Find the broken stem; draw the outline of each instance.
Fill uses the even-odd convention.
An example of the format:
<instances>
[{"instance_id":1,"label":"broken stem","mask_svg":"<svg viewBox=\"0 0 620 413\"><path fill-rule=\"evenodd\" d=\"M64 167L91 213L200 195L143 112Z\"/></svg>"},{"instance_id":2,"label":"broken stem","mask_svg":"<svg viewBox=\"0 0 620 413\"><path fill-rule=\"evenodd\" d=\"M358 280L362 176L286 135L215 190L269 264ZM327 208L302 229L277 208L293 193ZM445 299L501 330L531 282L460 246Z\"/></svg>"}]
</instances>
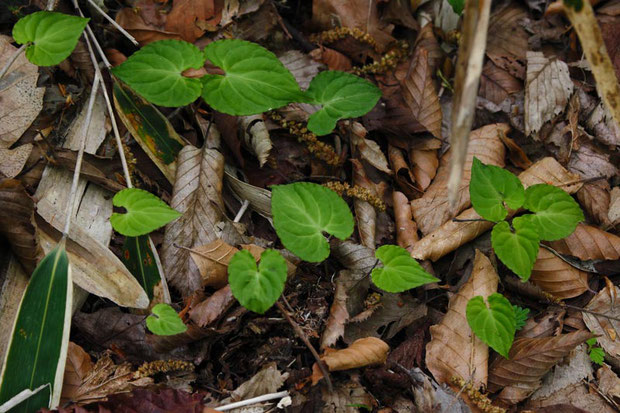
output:
<instances>
[{"instance_id":1,"label":"broken stem","mask_svg":"<svg viewBox=\"0 0 620 413\"><path fill-rule=\"evenodd\" d=\"M82 129L82 135L80 143L80 147L78 153L70 192L65 217L65 224L62 235L65 239L69 231L74 209L80 173L88 130L91 120L95 99L101 80L100 72L95 72L95 76L92 87L88 103L87 110Z\"/></svg>"},{"instance_id":2,"label":"broken stem","mask_svg":"<svg viewBox=\"0 0 620 413\"><path fill-rule=\"evenodd\" d=\"M0 79L2 79L16 59L24 52L29 43L27 43L18 48L9 59L5 65L0 71Z\"/></svg>"},{"instance_id":3,"label":"broken stem","mask_svg":"<svg viewBox=\"0 0 620 413\"><path fill-rule=\"evenodd\" d=\"M277 307L284 316L288 322L292 327L295 333L304 343L310 351L314 357L320 370L324 377L330 393L333 392L333 386L329 374L327 367L320 357L318 353L309 341L306 335L301 328L292 318L288 312L281 303L277 300L276 305ZM288 303L284 295L282 295L282 299L288 306Z\"/></svg>"},{"instance_id":4,"label":"broken stem","mask_svg":"<svg viewBox=\"0 0 620 413\"><path fill-rule=\"evenodd\" d=\"M238 223L241 219L246 211L250 203L248 200L244 200L240 208L233 221L233 223Z\"/></svg>"},{"instance_id":5,"label":"broken stem","mask_svg":"<svg viewBox=\"0 0 620 413\"><path fill-rule=\"evenodd\" d=\"M124 29L113 19L107 14L92 0L88 0L88 1L92 7L96 10L106 19L118 30L126 37L136 46L139 46L139 44L134 37L130 34Z\"/></svg>"},{"instance_id":6,"label":"broken stem","mask_svg":"<svg viewBox=\"0 0 620 413\"><path fill-rule=\"evenodd\" d=\"M281 399L289 395L288 391L281 391L281 392L266 394L256 397L225 405L213 408L214 410L222 412L262 402L277 399Z\"/></svg>"}]
</instances>

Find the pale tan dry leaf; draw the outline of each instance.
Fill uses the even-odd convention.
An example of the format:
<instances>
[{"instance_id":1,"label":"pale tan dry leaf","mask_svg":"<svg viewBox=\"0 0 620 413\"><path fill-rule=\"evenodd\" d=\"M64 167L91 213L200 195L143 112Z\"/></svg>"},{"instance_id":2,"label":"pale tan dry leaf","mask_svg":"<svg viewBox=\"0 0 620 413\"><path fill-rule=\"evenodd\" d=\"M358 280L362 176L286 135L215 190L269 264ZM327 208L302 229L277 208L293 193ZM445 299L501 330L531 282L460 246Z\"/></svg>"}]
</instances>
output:
<instances>
[{"instance_id":1,"label":"pale tan dry leaf","mask_svg":"<svg viewBox=\"0 0 620 413\"><path fill-rule=\"evenodd\" d=\"M173 6L167 16L165 26L165 30L170 32L179 33L182 39L188 42L192 43L204 34L207 29L214 31L221 18L221 9L218 11L214 0L173 0Z\"/></svg>"},{"instance_id":2,"label":"pale tan dry leaf","mask_svg":"<svg viewBox=\"0 0 620 413\"><path fill-rule=\"evenodd\" d=\"M2 212L0 215L0 232L8 241L15 256L29 274L34 270L38 262L43 256L43 252L37 238L36 229L36 225L34 221L34 213L35 205L32 199L27 193L25 189L19 181L11 179L5 179L0 181L0 209Z\"/></svg>"},{"instance_id":3,"label":"pale tan dry leaf","mask_svg":"<svg viewBox=\"0 0 620 413\"><path fill-rule=\"evenodd\" d=\"M33 149L33 144L25 144L13 149L0 148L0 174L1 174L8 178L14 178L22 171Z\"/></svg>"},{"instance_id":4,"label":"pale tan dry leaf","mask_svg":"<svg viewBox=\"0 0 620 413\"><path fill-rule=\"evenodd\" d=\"M358 413L361 409L357 406L367 406L371 408L377 404L372 395L368 393L364 387L355 381L351 380L350 382L344 383L339 383L334 386L334 391L330 392L326 386L321 388L321 398L324 404L321 411L323 413Z\"/></svg>"},{"instance_id":5,"label":"pale tan dry leaf","mask_svg":"<svg viewBox=\"0 0 620 413\"><path fill-rule=\"evenodd\" d=\"M417 226L413 220L409 201L405 195L401 192L395 191L393 193L393 205L396 230L396 238L398 245L410 251L415 243L419 239L417 235Z\"/></svg>"},{"instance_id":6,"label":"pale tan dry leaf","mask_svg":"<svg viewBox=\"0 0 620 413\"><path fill-rule=\"evenodd\" d=\"M322 334L320 348L323 350L328 347L335 345L339 338L343 336L345 331L345 325L349 319L349 313L347 309L348 290L350 286L347 277L341 273L340 273L334 282L335 286L334 297L333 302L330 308L330 313L326 322L325 329Z\"/></svg>"},{"instance_id":7,"label":"pale tan dry leaf","mask_svg":"<svg viewBox=\"0 0 620 413\"><path fill-rule=\"evenodd\" d=\"M262 115L253 115L251 116L243 116L239 117L239 125L242 130L243 141L250 152L257 156L259 163L260 168L266 163L272 148L272 144L269 133L266 126Z\"/></svg>"},{"instance_id":8,"label":"pale tan dry leaf","mask_svg":"<svg viewBox=\"0 0 620 413\"><path fill-rule=\"evenodd\" d=\"M416 182L422 191L426 190L434 179L436 175L439 164L439 158L438 160L437 150L413 149L409 151L409 159L411 163L411 170Z\"/></svg>"},{"instance_id":9,"label":"pale tan dry leaf","mask_svg":"<svg viewBox=\"0 0 620 413\"><path fill-rule=\"evenodd\" d=\"M524 117L526 135L532 135L535 140L539 139L538 132L545 123L553 119L564 110L573 91L574 87L570 77L566 63L554 57L548 58L541 52L527 51L527 75L525 91Z\"/></svg>"},{"instance_id":10,"label":"pale tan dry leaf","mask_svg":"<svg viewBox=\"0 0 620 413\"><path fill-rule=\"evenodd\" d=\"M133 369L130 363L115 365L111 358L109 353L105 353L94 365L88 354L79 346L70 341L69 346L61 399L66 403L74 403L82 405L106 400L109 395L130 391L136 388L145 387L153 383L153 379L147 377L135 378Z\"/></svg>"},{"instance_id":11,"label":"pale tan dry leaf","mask_svg":"<svg viewBox=\"0 0 620 413\"><path fill-rule=\"evenodd\" d=\"M525 78L526 67L525 62L529 36L520 23L521 20L528 17L527 11L518 4L514 2L510 2L494 11L490 19L486 54L494 64L503 69L513 76L521 79Z\"/></svg>"},{"instance_id":12,"label":"pale tan dry leaf","mask_svg":"<svg viewBox=\"0 0 620 413\"><path fill-rule=\"evenodd\" d=\"M576 228L574 232L566 238L548 243L553 249L559 253L576 257L582 260L620 260L620 237L591 226L581 223Z\"/></svg>"},{"instance_id":13,"label":"pale tan dry leaf","mask_svg":"<svg viewBox=\"0 0 620 413\"><path fill-rule=\"evenodd\" d=\"M596 374L598 381L599 390L609 397L614 398L620 399L620 379L611 369L608 365L604 365L596 371Z\"/></svg>"},{"instance_id":14,"label":"pale tan dry leaf","mask_svg":"<svg viewBox=\"0 0 620 413\"><path fill-rule=\"evenodd\" d=\"M548 293L559 299L564 299L576 297L588 290L588 274L572 266L546 249L541 246L529 280Z\"/></svg>"},{"instance_id":15,"label":"pale tan dry leaf","mask_svg":"<svg viewBox=\"0 0 620 413\"><path fill-rule=\"evenodd\" d=\"M618 174L619 170L617 165L610 161L610 153L600 149L590 142L582 142L578 149L573 151L570 159L566 167L572 172L578 173L582 178L591 179L602 177L609 178Z\"/></svg>"},{"instance_id":16,"label":"pale tan dry leaf","mask_svg":"<svg viewBox=\"0 0 620 413\"><path fill-rule=\"evenodd\" d=\"M434 261L451 252L462 245L474 239L493 227L493 223L481 221L456 222L450 219L440 227L428 234L415 244L411 253L413 257L420 260L427 259ZM535 163L531 167L519 174L519 178L526 187L536 184L545 183L557 186L572 194L581 188L580 176L569 172L553 158L547 157ZM464 211L456 218L460 220L478 220L482 218L471 208Z\"/></svg>"},{"instance_id":17,"label":"pale tan dry leaf","mask_svg":"<svg viewBox=\"0 0 620 413\"><path fill-rule=\"evenodd\" d=\"M374 207L367 201L355 198L354 201L355 217L361 244L372 249L375 249L375 238L377 219L377 213ZM356 159L351 159L353 170L353 184L359 186L368 190L372 195L377 196L374 184L367 178L364 167L360 161Z\"/></svg>"},{"instance_id":18,"label":"pale tan dry leaf","mask_svg":"<svg viewBox=\"0 0 620 413\"><path fill-rule=\"evenodd\" d=\"M488 61L483 68L480 81L480 90L479 95L498 105L506 99L510 95L523 89L521 82L506 71L496 65L492 61Z\"/></svg>"},{"instance_id":19,"label":"pale tan dry leaf","mask_svg":"<svg viewBox=\"0 0 620 413\"><path fill-rule=\"evenodd\" d=\"M288 376L288 373L281 373L278 369L276 363L274 362L268 364L248 380L243 383L231 393L231 396L225 399L220 402L222 405L263 395L276 392L284 383Z\"/></svg>"},{"instance_id":20,"label":"pale tan dry leaf","mask_svg":"<svg viewBox=\"0 0 620 413\"><path fill-rule=\"evenodd\" d=\"M477 94L485 51L491 4L491 0L481 0L477 2L466 2L456 66L454 93L451 109L450 143L452 152L447 185L449 203L453 208L457 205L459 192L466 160L469 135L471 130L475 111Z\"/></svg>"},{"instance_id":21,"label":"pale tan dry leaf","mask_svg":"<svg viewBox=\"0 0 620 413\"><path fill-rule=\"evenodd\" d=\"M435 87L432 70L429 64L429 58L428 51L422 47L418 47L414 53L410 68L410 72L406 78L400 79L402 86L402 95L411 112L412 117L435 137L441 140L441 130L442 114L438 96Z\"/></svg>"},{"instance_id":22,"label":"pale tan dry leaf","mask_svg":"<svg viewBox=\"0 0 620 413\"><path fill-rule=\"evenodd\" d=\"M578 36L596 82L597 91L605 104L609 109L618 126L620 123L620 89L613 65L610 59L597 21L590 3L586 1L578 12L573 6L564 7L564 11L571 22Z\"/></svg>"},{"instance_id":23,"label":"pale tan dry leaf","mask_svg":"<svg viewBox=\"0 0 620 413\"><path fill-rule=\"evenodd\" d=\"M126 30L143 46L155 41L171 39L178 40L182 40L181 35L175 32L166 31L163 26L164 22L162 21L157 24L151 19L145 20L146 16L141 13L141 10L137 11L132 8L123 8L115 15L115 21Z\"/></svg>"},{"instance_id":24,"label":"pale tan dry leaf","mask_svg":"<svg viewBox=\"0 0 620 413\"><path fill-rule=\"evenodd\" d=\"M610 227L613 222L608 214L608 211L611 207L611 197L609 182L600 180L595 182L590 182L584 183L583 187L576 193L577 198L580 204L588 215L593 219L593 221L606 227Z\"/></svg>"},{"instance_id":25,"label":"pale tan dry leaf","mask_svg":"<svg viewBox=\"0 0 620 413\"><path fill-rule=\"evenodd\" d=\"M216 288L220 288L226 285L228 281L228 276L227 272L228 264L233 255L240 250L219 239L217 239L207 244L195 247L190 251L190 255L199 271L202 278L202 285Z\"/></svg>"},{"instance_id":26,"label":"pale tan dry leaf","mask_svg":"<svg viewBox=\"0 0 620 413\"><path fill-rule=\"evenodd\" d=\"M170 284L175 287L186 297L201 287L201 277L197 267L190 258L188 250L177 248L174 244L191 248L210 243L218 238L219 231L217 224L222 220L224 208L221 192L224 169L224 157L218 150L205 147L201 149L188 145L181 150L178 155L176 177L170 206L184 215L180 218L167 225L161 255L165 271ZM219 134L213 126L210 133Z\"/></svg>"},{"instance_id":27,"label":"pale tan dry leaf","mask_svg":"<svg viewBox=\"0 0 620 413\"><path fill-rule=\"evenodd\" d=\"M489 391L494 392L502 390L496 399L509 405L518 403L526 398L543 384L541 379L549 370L566 356L577 346L593 336L590 332L583 330L552 337L538 338L520 338L515 340L509 354L509 360L499 356L489 367Z\"/></svg>"},{"instance_id":28,"label":"pale tan dry leaf","mask_svg":"<svg viewBox=\"0 0 620 413\"><path fill-rule=\"evenodd\" d=\"M472 273L470 278L450 300L446 314L440 323L430 327L432 339L426 346L426 364L428 368L439 383L449 383L452 376L459 377L467 381L471 380L475 388L486 386L487 380L488 346L475 336L468 324L466 316L466 309L468 301L475 296L487 297L496 292L499 279L496 272L488 258L478 250L476 250Z\"/></svg>"},{"instance_id":29,"label":"pale tan dry leaf","mask_svg":"<svg viewBox=\"0 0 620 413\"><path fill-rule=\"evenodd\" d=\"M330 371L336 371L347 370L362 367L377 365L385 363L389 349L389 345L380 339L375 337L369 337L356 340L348 348L327 353L321 358Z\"/></svg>"},{"instance_id":30,"label":"pale tan dry leaf","mask_svg":"<svg viewBox=\"0 0 620 413\"><path fill-rule=\"evenodd\" d=\"M610 203L608 211L608 217L611 222L615 224L616 222L620 220L620 187L616 187L611 190L610 197Z\"/></svg>"},{"instance_id":31,"label":"pale tan dry leaf","mask_svg":"<svg viewBox=\"0 0 620 413\"><path fill-rule=\"evenodd\" d=\"M464 159L462 181L459 183L454 210L449 203L447 189L451 159L454 154L453 149L449 150L442 158L434 181L428 188L422 197L411 202L412 212L415 220L423 234L427 234L435 230L448 220L470 205L469 188L473 158L476 157L486 164L490 164L502 167L504 166L505 148L499 136L500 133L507 133L510 129L509 124L500 123L487 125L471 132L466 154Z\"/></svg>"},{"instance_id":32,"label":"pale tan dry leaf","mask_svg":"<svg viewBox=\"0 0 620 413\"><path fill-rule=\"evenodd\" d=\"M379 170L386 173L391 174L392 172L389 167L388 162L383 152L375 141L366 138L367 130L358 122L352 122L350 128L351 132L350 136L351 144L359 150L361 158Z\"/></svg>"},{"instance_id":33,"label":"pale tan dry leaf","mask_svg":"<svg viewBox=\"0 0 620 413\"><path fill-rule=\"evenodd\" d=\"M605 351L607 355L613 359L616 364L620 363L620 321L609 319L605 317L585 312L582 313L583 320L590 331L597 335L597 341ZM592 299L585 308L595 312L613 317L620 318L620 288L616 286L612 288L608 285L600 291Z\"/></svg>"},{"instance_id":34,"label":"pale tan dry leaf","mask_svg":"<svg viewBox=\"0 0 620 413\"><path fill-rule=\"evenodd\" d=\"M438 69L445 54L441 48L435 36L433 29L433 24L429 22L418 32L414 46L414 50L420 48L424 48L428 53L428 62L430 73L435 74L437 69Z\"/></svg>"}]
</instances>

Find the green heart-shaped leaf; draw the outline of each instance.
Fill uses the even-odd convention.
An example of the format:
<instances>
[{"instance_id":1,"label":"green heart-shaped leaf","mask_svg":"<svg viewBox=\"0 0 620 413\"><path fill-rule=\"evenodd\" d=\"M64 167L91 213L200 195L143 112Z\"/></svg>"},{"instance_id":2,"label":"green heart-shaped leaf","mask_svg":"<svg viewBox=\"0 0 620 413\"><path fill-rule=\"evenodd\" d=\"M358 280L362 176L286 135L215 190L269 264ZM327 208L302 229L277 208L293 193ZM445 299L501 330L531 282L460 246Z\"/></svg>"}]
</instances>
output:
<instances>
[{"instance_id":1,"label":"green heart-shaped leaf","mask_svg":"<svg viewBox=\"0 0 620 413\"><path fill-rule=\"evenodd\" d=\"M113 213L110 219L112 227L118 232L126 236L130 236L135 237L147 234L163 226L182 215L182 214L171 208L159 198L149 192L139 189L133 188L129 188L121 191L116 194L113 199L113 205L117 207L124 207L127 211L125 214Z\"/></svg>"},{"instance_id":2,"label":"green heart-shaped leaf","mask_svg":"<svg viewBox=\"0 0 620 413\"><path fill-rule=\"evenodd\" d=\"M561 239L566 237L573 233L578 223L585 219L582 210L576 201L567 193L561 189L551 185L543 184L529 186L525 192L525 200L524 207L536 214L524 215L523 218L528 220L536 229L541 240L551 241Z\"/></svg>"},{"instance_id":3,"label":"green heart-shaped leaf","mask_svg":"<svg viewBox=\"0 0 620 413\"><path fill-rule=\"evenodd\" d=\"M178 314L170 305L163 303L159 303L153 307L151 311L153 315L148 316L146 319L146 325L149 330L155 334L164 336L180 334L186 331L187 327L183 322Z\"/></svg>"},{"instance_id":4,"label":"green heart-shaped leaf","mask_svg":"<svg viewBox=\"0 0 620 413\"><path fill-rule=\"evenodd\" d=\"M487 298L488 304L488 308L482 296L476 296L470 299L466 308L466 317L470 327L477 337L496 351L503 356L507 358L514 339L516 328L516 319L513 307L509 301L502 295L498 293L494 293Z\"/></svg>"},{"instance_id":5,"label":"green heart-shaped leaf","mask_svg":"<svg viewBox=\"0 0 620 413\"><path fill-rule=\"evenodd\" d=\"M305 93L312 104L323 105L321 109L310 116L308 122L308 129L318 135L324 135L330 133L335 127L339 119L359 117L366 114L374 107L381 96L381 90L370 82L364 79L348 73L336 71L324 71L314 77Z\"/></svg>"},{"instance_id":6,"label":"green heart-shaped leaf","mask_svg":"<svg viewBox=\"0 0 620 413\"><path fill-rule=\"evenodd\" d=\"M496 222L504 219L508 213L504 206L504 202L510 208L515 210L523 205L525 198L525 192L522 184L517 177L505 169L492 165L485 165L478 158L474 157L472 166L470 186L469 187L471 202L475 210L482 218Z\"/></svg>"},{"instance_id":7,"label":"green heart-shaped leaf","mask_svg":"<svg viewBox=\"0 0 620 413\"><path fill-rule=\"evenodd\" d=\"M112 73L151 103L162 106L174 107L187 105L195 100L200 96L202 87L199 79L184 77L181 72L191 68L196 69L201 68L205 61L204 56L198 48L190 43L178 40L162 40L150 43L139 50L120 65L112 69Z\"/></svg>"},{"instance_id":8,"label":"green heart-shaped leaf","mask_svg":"<svg viewBox=\"0 0 620 413\"><path fill-rule=\"evenodd\" d=\"M439 281L439 280L424 270L416 260L412 258L407 250L396 245L384 245L376 250L375 255L383 263L383 268L374 268L371 275L373 283L378 287L387 292L396 293L405 291L426 284Z\"/></svg>"},{"instance_id":9,"label":"green heart-shaped leaf","mask_svg":"<svg viewBox=\"0 0 620 413\"><path fill-rule=\"evenodd\" d=\"M353 233L354 221L350 209L344 200L335 192L323 186L311 183L302 182L285 185L277 185L272 188L272 198L271 202L274 227L283 245L290 251L304 260L310 262L320 262L327 258L330 250L328 242L322 234L326 232L342 240L347 238Z\"/></svg>"},{"instance_id":10,"label":"green heart-shaped leaf","mask_svg":"<svg viewBox=\"0 0 620 413\"><path fill-rule=\"evenodd\" d=\"M516 232L512 232L509 224L505 221L500 222L493 227L491 236L493 248L496 254L505 265L516 274L525 281L529 279L535 261L538 253L539 245L539 238L535 229L520 217L513 219L513 225Z\"/></svg>"},{"instance_id":11,"label":"green heart-shaped leaf","mask_svg":"<svg viewBox=\"0 0 620 413\"><path fill-rule=\"evenodd\" d=\"M225 71L225 75L206 75L201 79L203 87L202 96L205 101L217 111L233 115L248 115L257 114L280 107L301 99L302 95L300 88L291 72L282 64L274 54L257 44L236 39L214 41L205 47L204 54L208 60Z\"/></svg>"},{"instance_id":12,"label":"green heart-shaped leaf","mask_svg":"<svg viewBox=\"0 0 620 413\"><path fill-rule=\"evenodd\" d=\"M262 253L258 269L254 258L248 250L241 250L233 256L228 265L229 284L233 295L241 305L250 310L260 314L265 313L277 300L283 292L287 276L287 263L278 251L268 249Z\"/></svg>"},{"instance_id":13,"label":"green heart-shaped leaf","mask_svg":"<svg viewBox=\"0 0 620 413\"><path fill-rule=\"evenodd\" d=\"M20 44L33 43L26 48L26 57L34 64L41 66L52 66L58 64L69 56L77 44L79 38L90 19L48 11L39 11L23 17L14 25L12 34L15 41Z\"/></svg>"}]
</instances>

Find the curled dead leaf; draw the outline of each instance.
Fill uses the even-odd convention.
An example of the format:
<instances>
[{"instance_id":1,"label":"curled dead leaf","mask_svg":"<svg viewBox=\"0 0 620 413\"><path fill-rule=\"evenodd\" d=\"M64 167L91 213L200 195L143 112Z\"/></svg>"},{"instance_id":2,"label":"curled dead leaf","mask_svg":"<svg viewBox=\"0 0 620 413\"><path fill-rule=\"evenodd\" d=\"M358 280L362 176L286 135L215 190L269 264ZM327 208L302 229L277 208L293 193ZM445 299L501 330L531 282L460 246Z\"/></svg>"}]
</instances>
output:
<instances>
[{"instance_id":1,"label":"curled dead leaf","mask_svg":"<svg viewBox=\"0 0 620 413\"><path fill-rule=\"evenodd\" d=\"M620 363L620 338L618 333L620 332L620 321L617 320L620 316L620 287L608 285L597 293L588 304L585 308L603 315L598 315L586 312L582 313L583 320L590 331L597 335L597 340L606 353L616 363ZM615 317L616 320L608 318L604 316Z\"/></svg>"},{"instance_id":2,"label":"curled dead leaf","mask_svg":"<svg viewBox=\"0 0 620 413\"><path fill-rule=\"evenodd\" d=\"M576 297L587 291L588 291L588 274L572 266L545 248L541 247L531 273L530 281L535 284L548 293L559 299L566 299Z\"/></svg>"},{"instance_id":3,"label":"curled dead leaf","mask_svg":"<svg viewBox=\"0 0 620 413\"><path fill-rule=\"evenodd\" d=\"M409 157L411 164L411 170L416 181L421 190L426 190L434 179L436 175L439 164L439 158L438 160L437 150L413 149L409 151Z\"/></svg>"},{"instance_id":4,"label":"curled dead leaf","mask_svg":"<svg viewBox=\"0 0 620 413\"><path fill-rule=\"evenodd\" d=\"M398 245L410 251L415 243L419 238L417 234L417 226L413 220L409 201L405 195L401 192L395 191L393 193L393 201L394 215L396 230L396 237Z\"/></svg>"},{"instance_id":5,"label":"curled dead leaf","mask_svg":"<svg viewBox=\"0 0 620 413\"><path fill-rule=\"evenodd\" d=\"M620 260L620 237L583 223L578 225L573 233L566 238L548 243L555 251L561 254L570 255L578 258L582 260Z\"/></svg>"},{"instance_id":6,"label":"curled dead leaf","mask_svg":"<svg viewBox=\"0 0 620 413\"><path fill-rule=\"evenodd\" d=\"M258 157L260 168L266 163L272 148L272 143L267 128L263 119L262 115L253 115L251 116L243 116L239 118L239 124L242 129L243 140L247 148Z\"/></svg>"},{"instance_id":7,"label":"curled dead leaf","mask_svg":"<svg viewBox=\"0 0 620 413\"><path fill-rule=\"evenodd\" d=\"M351 134L350 136L351 144L355 146L360 152L361 158L379 170L386 173L391 174L392 172L389 167L387 160L383 152L375 141L366 138L367 130L358 122L351 122Z\"/></svg>"}]
</instances>

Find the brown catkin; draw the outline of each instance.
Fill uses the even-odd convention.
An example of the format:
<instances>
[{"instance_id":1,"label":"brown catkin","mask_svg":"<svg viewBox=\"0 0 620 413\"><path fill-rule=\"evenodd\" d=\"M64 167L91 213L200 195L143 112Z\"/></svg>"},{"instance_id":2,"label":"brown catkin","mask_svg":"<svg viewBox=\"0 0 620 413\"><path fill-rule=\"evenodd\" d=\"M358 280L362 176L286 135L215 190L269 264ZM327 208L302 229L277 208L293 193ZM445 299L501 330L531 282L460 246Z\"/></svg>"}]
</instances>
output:
<instances>
[{"instance_id":1,"label":"brown catkin","mask_svg":"<svg viewBox=\"0 0 620 413\"><path fill-rule=\"evenodd\" d=\"M347 182L343 183L336 181L331 181L324 184L324 186L334 191L342 196L343 194L355 198L368 202L376 209L382 212L386 210L386 205L380 198L373 194L369 190L358 185L350 186Z\"/></svg>"},{"instance_id":2,"label":"brown catkin","mask_svg":"<svg viewBox=\"0 0 620 413\"><path fill-rule=\"evenodd\" d=\"M152 376L158 373L165 373L173 371L194 371L194 365L190 362L179 360L155 360L157 361L147 362L143 364L138 368L134 374L135 379Z\"/></svg>"},{"instance_id":3,"label":"brown catkin","mask_svg":"<svg viewBox=\"0 0 620 413\"><path fill-rule=\"evenodd\" d=\"M451 384L457 387L466 395L470 401L476 405L482 412L487 413L504 413L507 411L505 409L497 406L493 406L491 400L485 395L475 388L473 386L469 381L467 382L459 377L453 376L450 380Z\"/></svg>"}]
</instances>

